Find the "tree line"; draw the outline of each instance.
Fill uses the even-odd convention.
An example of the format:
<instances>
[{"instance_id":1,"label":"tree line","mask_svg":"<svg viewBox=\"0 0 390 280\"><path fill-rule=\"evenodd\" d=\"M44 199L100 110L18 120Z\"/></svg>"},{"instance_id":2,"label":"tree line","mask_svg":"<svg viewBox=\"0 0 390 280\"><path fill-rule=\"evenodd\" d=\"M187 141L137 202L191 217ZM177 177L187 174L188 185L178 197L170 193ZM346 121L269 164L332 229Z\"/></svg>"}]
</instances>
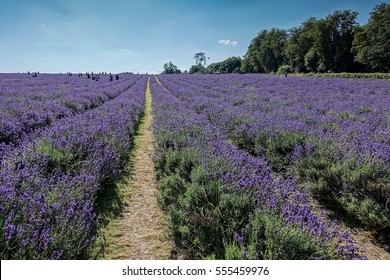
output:
<instances>
[{"instance_id":1,"label":"tree line","mask_svg":"<svg viewBox=\"0 0 390 280\"><path fill-rule=\"evenodd\" d=\"M382 3L375 6L371 13L368 22L361 27L356 20L359 13L349 10L337 11L324 18L319 19L311 17L305 21L298 27L294 27L288 30L276 28L261 31L252 40L243 58L237 57L231 57L223 61L210 64L206 66L207 59L204 53L198 53L194 55L195 63L186 73L286 73L290 72L299 73L351 72L355 73L362 72L377 72L390 73L390 4ZM164 73L181 73L181 71L171 62L164 64Z\"/></svg>"}]
</instances>

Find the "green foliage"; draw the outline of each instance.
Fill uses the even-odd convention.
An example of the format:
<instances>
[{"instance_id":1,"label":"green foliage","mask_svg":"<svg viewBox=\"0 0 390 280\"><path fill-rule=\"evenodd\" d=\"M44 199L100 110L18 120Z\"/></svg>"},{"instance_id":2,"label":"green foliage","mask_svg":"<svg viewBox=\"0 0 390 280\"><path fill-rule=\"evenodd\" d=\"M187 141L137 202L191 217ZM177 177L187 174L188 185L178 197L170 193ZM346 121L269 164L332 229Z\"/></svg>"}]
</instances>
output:
<instances>
[{"instance_id":1,"label":"green foliage","mask_svg":"<svg viewBox=\"0 0 390 280\"><path fill-rule=\"evenodd\" d=\"M188 73L191 74L202 74L207 73L206 68L207 60L206 56L204 52L199 52L194 55L193 59L195 59L195 65L192 65L189 70Z\"/></svg>"},{"instance_id":2,"label":"green foliage","mask_svg":"<svg viewBox=\"0 0 390 280\"><path fill-rule=\"evenodd\" d=\"M282 74L291 73L293 72L293 68L289 65L283 65L279 67L277 71L277 74L282 75Z\"/></svg>"},{"instance_id":3,"label":"green foliage","mask_svg":"<svg viewBox=\"0 0 390 280\"><path fill-rule=\"evenodd\" d=\"M163 67L164 69L162 73L160 74L179 74L181 73L180 69L170 61L169 63L165 63Z\"/></svg>"},{"instance_id":4,"label":"green foliage","mask_svg":"<svg viewBox=\"0 0 390 280\"><path fill-rule=\"evenodd\" d=\"M337 11L330 15L326 18L329 28L328 39L326 43L330 45L329 67L325 70L330 70L335 72L339 72L350 71L354 72L357 70L357 66L354 62L354 58L351 51L353 39L353 30L357 25L356 20L358 13L350 10L343 11Z\"/></svg>"},{"instance_id":5,"label":"green foliage","mask_svg":"<svg viewBox=\"0 0 390 280\"><path fill-rule=\"evenodd\" d=\"M275 170L279 170L283 166L289 164L289 160L287 156L293 151L296 145L305 143L305 136L299 133L280 131L277 135L271 136L265 132L258 135L255 140L253 144L254 146L248 151L252 151L256 155L264 155L269 159L271 164Z\"/></svg>"},{"instance_id":6,"label":"green foliage","mask_svg":"<svg viewBox=\"0 0 390 280\"><path fill-rule=\"evenodd\" d=\"M207 64L207 60L206 56L204 52L199 52L194 55L193 59L195 59L196 65L201 66L205 66Z\"/></svg>"},{"instance_id":7,"label":"green foliage","mask_svg":"<svg viewBox=\"0 0 390 280\"><path fill-rule=\"evenodd\" d=\"M221 259L225 257L225 248L224 241L232 243L234 239L234 233L242 229L247 223L249 217L254 210L253 203L243 194L230 193L222 191L221 183L217 180L207 171L193 160L193 155L194 151L183 151L179 152L168 148L164 157L155 166L161 169L159 183L160 191L159 202L163 209L167 210L169 214L170 226L170 230L173 237L177 242L178 246L185 249L186 253L194 257L201 258L209 256Z\"/></svg>"},{"instance_id":8,"label":"green foliage","mask_svg":"<svg viewBox=\"0 0 390 280\"><path fill-rule=\"evenodd\" d=\"M176 173L179 166L180 160L180 154L177 150L169 149L165 154L165 155L157 165L157 167L159 170L159 174L161 173L164 175L172 175Z\"/></svg>"},{"instance_id":9,"label":"green foliage","mask_svg":"<svg viewBox=\"0 0 390 280\"><path fill-rule=\"evenodd\" d=\"M390 79L390 73L349 73L344 72L340 73L312 73L298 74L301 76L314 76L321 77L340 78L362 78L381 79Z\"/></svg>"},{"instance_id":10,"label":"green foliage","mask_svg":"<svg viewBox=\"0 0 390 280\"><path fill-rule=\"evenodd\" d=\"M77 112L78 111L78 107L75 101L71 100L68 99L68 100L63 101L63 104L68 108L74 112Z\"/></svg>"},{"instance_id":11,"label":"green foliage","mask_svg":"<svg viewBox=\"0 0 390 280\"><path fill-rule=\"evenodd\" d=\"M342 145L335 143L329 143L315 137L306 136L301 134L282 131L275 134L270 134L264 131L254 138L246 136L246 130L234 135L234 144L252 154L258 156L266 156L275 172L292 172L296 174L299 181L306 183L312 183L311 192L314 198L334 210L341 212L350 217L357 223L367 228L380 228L390 223L390 218L386 212L386 208L390 200L390 177L383 162L374 159L369 155L359 161L355 158L343 159L337 159L344 149ZM334 114L342 120L354 121L358 116L348 112L339 112ZM323 129L334 131L339 130L339 123L325 123ZM311 143L312 151L308 152L304 150L296 154L296 147L304 147L306 143ZM231 121L239 123L240 119ZM351 195L356 200L350 200ZM357 206L351 208L351 203ZM361 212L355 211L361 207ZM359 110L364 113L366 109ZM371 200L365 200L368 196ZM371 209L366 211L363 209ZM372 210L372 214L368 214Z\"/></svg>"},{"instance_id":12,"label":"green foliage","mask_svg":"<svg viewBox=\"0 0 390 280\"><path fill-rule=\"evenodd\" d=\"M244 194L224 193L220 195L219 206L220 212L223 213L221 224L224 229L224 236L227 238L232 238L235 232L239 232L248 222L249 217L254 210L254 203Z\"/></svg>"},{"instance_id":13,"label":"green foliage","mask_svg":"<svg viewBox=\"0 0 390 280\"><path fill-rule=\"evenodd\" d=\"M250 45L244 58L245 63L243 63L242 71L247 70L254 70L252 72L264 72L268 73L277 71L280 65L282 65L285 60L283 49L286 42L287 37L287 33L285 30L273 28L270 31L266 30L261 31L252 41Z\"/></svg>"},{"instance_id":14,"label":"green foliage","mask_svg":"<svg viewBox=\"0 0 390 280\"><path fill-rule=\"evenodd\" d=\"M364 227L370 229L380 229L390 225L388 214L376 201L369 197L364 198L360 200L351 194L349 193L339 197L337 199L340 204L346 211L350 215L351 215L361 222Z\"/></svg>"},{"instance_id":15,"label":"green foliage","mask_svg":"<svg viewBox=\"0 0 390 280\"><path fill-rule=\"evenodd\" d=\"M386 204L390 198L390 185L387 181L387 172L382 162L372 160L368 155L363 162L359 162L355 159L343 160L336 160L334 156L340 148L337 144L333 144L319 142L314 153L309 156L304 156L299 159L294 168L299 180L314 183L310 191L316 199L332 209L343 213L350 219L368 229L378 229L390 225L390 218L386 209Z\"/></svg>"},{"instance_id":16,"label":"green foliage","mask_svg":"<svg viewBox=\"0 0 390 280\"><path fill-rule=\"evenodd\" d=\"M321 58L319 53L313 48L312 48L305 54L304 59L304 65L306 68L308 70L312 72L322 72L323 68L323 64L321 62Z\"/></svg>"},{"instance_id":17,"label":"green foliage","mask_svg":"<svg viewBox=\"0 0 390 280\"><path fill-rule=\"evenodd\" d=\"M234 244L227 245L225 249L225 259L228 260L242 260L244 257L244 249L237 244L236 243L232 243Z\"/></svg>"},{"instance_id":18,"label":"green foliage","mask_svg":"<svg viewBox=\"0 0 390 280\"><path fill-rule=\"evenodd\" d=\"M160 160L156 162L157 178L163 178L164 176L168 176L172 175L177 174L184 178L184 179L189 180L191 172L193 167L197 164L195 160L196 156L196 152L192 150L186 150L181 152L177 149L170 148L166 150L164 154L160 159Z\"/></svg>"},{"instance_id":19,"label":"green foliage","mask_svg":"<svg viewBox=\"0 0 390 280\"><path fill-rule=\"evenodd\" d=\"M316 239L296 225L286 224L279 218L270 214L257 213L251 218L249 226L246 232L247 252L247 259L286 260L314 259L318 258L327 259L332 259L336 258L333 249L324 245L319 244Z\"/></svg>"},{"instance_id":20,"label":"green foliage","mask_svg":"<svg viewBox=\"0 0 390 280\"><path fill-rule=\"evenodd\" d=\"M354 30L355 36L352 50L356 53L355 60L365 65L369 69L380 72L390 72L390 47L389 43L390 39L390 4L382 3L375 7L373 11L370 14L370 18L367 24Z\"/></svg>"},{"instance_id":21,"label":"green foliage","mask_svg":"<svg viewBox=\"0 0 390 280\"><path fill-rule=\"evenodd\" d=\"M208 74L217 72L222 73L272 73L284 74L280 68L285 65L290 65L289 72L302 73L329 73L325 76L339 77L333 73L348 72L341 76L352 78L358 77L379 78L390 78L381 74L361 75L357 72L368 72L375 71L388 73L390 69L390 44L390 4L383 3L375 7L367 24L361 27L356 21L358 13L350 10L339 10L321 19L310 17L299 26L286 30L275 28L260 31L252 40L242 61L238 58L232 57L220 62L213 63L206 68L206 58L204 53L197 53L194 57L196 64L191 67L189 73L201 73Z\"/></svg>"},{"instance_id":22,"label":"green foliage","mask_svg":"<svg viewBox=\"0 0 390 280\"><path fill-rule=\"evenodd\" d=\"M302 24L300 28L294 29L290 32L291 36L287 44L286 53L290 64L299 71L321 72L330 71L338 72L343 71L356 71L356 66L353 61L353 56L350 51L352 44L353 37L352 32L353 28L357 25L356 21L357 13L347 10L343 11L337 11L323 19L319 19L311 18Z\"/></svg>"},{"instance_id":23,"label":"green foliage","mask_svg":"<svg viewBox=\"0 0 390 280\"><path fill-rule=\"evenodd\" d=\"M201 64L199 65L192 65L189 70L189 74L200 74L204 73L206 68L202 65Z\"/></svg>"},{"instance_id":24,"label":"green foliage","mask_svg":"<svg viewBox=\"0 0 390 280\"><path fill-rule=\"evenodd\" d=\"M211 74L216 73L226 74L229 73L240 73L241 64L242 60L240 57L231 57L221 62L213 63L208 66L205 70L205 73Z\"/></svg>"},{"instance_id":25,"label":"green foliage","mask_svg":"<svg viewBox=\"0 0 390 280\"><path fill-rule=\"evenodd\" d=\"M347 112L340 112L338 115L339 118L343 120L349 120L353 121L356 120L356 116L354 114Z\"/></svg>"},{"instance_id":26,"label":"green foliage","mask_svg":"<svg viewBox=\"0 0 390 280\"><path fill-rule=\"evenodd\" d=\"M185 192L186 188L186 183L179 175L175 174L167 176L161 179L159 183L160 192L159 197L159 203L161 207L165 210L166 210L166 206L174 204L177 198Z\"/></svg>"},{"instance_id":27,"label":"green foliage","mask_svg":"<svg viewBox=\"0 0 390 280\"><path fill-rule=\"evenodd\" d=\"M257 35L252 41L244 58L241 69L242 72L264 72L269 73L276 72L278 68L286 64L291 66L290 72L320 72L333 71L337 72L344 71L357 71L357 66L353 60L353 55L351 52L353 37L352 30L357 25L356 21L357 13L347 10L345 11L337 11L323 19L310 18L306 21L298 28L293 28L288 31L278 29L264 30Z\"/></svg>"},{"instance_id":28,"label":"green foliage","mask_svg":"<svg viewBox=\"0 0 390 280\"><path fill-rule=\"evenodd\" d=\"M233 106L236 106L241 105L245 103L245 101L241 99L239 99L233 102Z\"/></svg>"},{"instance_id":29,"label":"green foliage","mask_svg":"<svg viewBox=\"0 0 390 280\"><path fill-rule=\"evenodd\" d=\"M70 171L73 167L74 162L77 157L71 150L67 149L61 149L56 147L46 139L43 139L36 144L34 148L34 152L36 153L37 157L47 157L49 161L48 163L46 172L51 172L56 168L60 168L66 171Z\"/></svg>"},{"instance_id":30,"label":"green foliage","mask_svg":"<svg viewBox=\"0 0 390 280\"><path fill-rule=\"evenodd\" d=\"M185 192L179 196L175 205L171 207L170 215L172 216L172 222L170 225L174 236L179 240L183 247L187 249L188 253L198 257L214 253L218 256L223 252L219 252L223 246L221 230L219 226L221 218L221 213L215 204L219 194L219 185L213 182L207 182L207 185L203 185L196 182L186 184ZM196 172L203 172L199 170Z\"/></svg>"},{"instance_id":31,"label":"green foliage","mask_svg":"<svg viewBox=\"0 0 390 280\"><path fill-rule=\"evenodd\" d=\"M370 113L374 110L373 109L368 107L360 107L358 110L358 112L359 114Z\"/></svg>"},{"instance_id":32,"label":"green foliage","mask_svg":"<svg viewBox=\"0 0 390 280\"><path fill-rule=\"evenodd\" d=\"M307 71L305 64L305 56L313 44L313 39L310 31L314 29L317 19L312 17L307 20L298 28L293 28L288 31L289 35L289 38L286 43L284 51L288 62L294 69L295 72L300 72Z\"/></svg>"}]
</instances>

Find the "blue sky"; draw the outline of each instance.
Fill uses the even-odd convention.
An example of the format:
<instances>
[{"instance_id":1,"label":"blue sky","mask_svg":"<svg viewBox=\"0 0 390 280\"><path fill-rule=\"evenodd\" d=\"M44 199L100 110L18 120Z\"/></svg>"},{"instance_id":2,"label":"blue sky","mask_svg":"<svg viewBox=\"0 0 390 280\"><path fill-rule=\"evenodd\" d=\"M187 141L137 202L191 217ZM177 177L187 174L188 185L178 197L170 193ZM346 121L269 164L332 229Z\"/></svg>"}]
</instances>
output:
<instances>
[{"instance_id":1,"label":"blue sky","mask_svg":"<svg viewBox=\"0 0 390 280\"><path fill-rule=\"evenodd\" d=\"M322 18L337 10L351 9L359 13L358 20L359 24L365 24L374 6L385 1L341 0L306 0L298 1L276 0L266 1L224 0L179 0L114 0L10 0L0 2L0 72L25 72L29 71L52 72L80 72L91 71L157 73L161 72L164 63L171 61L183 70L189 68L194 62L193 55L197 52L205 52L210 63L223 60L231 56L243 56L252 38L263 29L296 27L311 16Z\"/></svg>"}]
</instances>

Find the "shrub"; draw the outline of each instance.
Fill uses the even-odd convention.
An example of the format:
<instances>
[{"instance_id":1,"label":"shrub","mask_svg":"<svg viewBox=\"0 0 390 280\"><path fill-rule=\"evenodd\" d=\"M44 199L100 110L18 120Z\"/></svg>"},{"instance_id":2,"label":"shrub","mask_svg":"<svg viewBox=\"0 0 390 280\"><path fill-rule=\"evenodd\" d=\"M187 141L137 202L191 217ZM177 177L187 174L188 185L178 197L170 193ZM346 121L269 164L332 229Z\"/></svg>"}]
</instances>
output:
<instances>
[{"instance_id":1,"label":"shrub","mask_svg":"<svg viewBox=\"0 0 390 280\"><path fill-rule=\"evenodd\" d=\"M282 75L286 73L290 73L294 72L292 67L289 65L283 65L279 67L276 74Z\"/></svg>"},{"instance_id":2,"label":"shrub","mask_svg":"<svg viewBox=\"0 0 390 280\"><path fill-rule=\"evenodd\" d=\"M278 260L285 259L289 260L312 259L333 259L336 257L332 248L327 245L319 244L317 240L307 232L295 225L282 223L281 219L270 214L256 213L251 219L249 226L246 232L247 252L247 258L252 259L257 259Z\"/></svg>"},{"instance_id":3,"label":"shrub","mask_svg":"<svg viewBox=\"0 0 390 280\"><path fill-rule=\"evenodd\" d=\"M170 205L176 203L178 197L184 193L186 188L185 186L186 182L178 175L177 174L173 174L168 176L161 179L159 183L160 190L159 199L159 203L162 208L165 209Z\"/></svg>"}]
</instances>

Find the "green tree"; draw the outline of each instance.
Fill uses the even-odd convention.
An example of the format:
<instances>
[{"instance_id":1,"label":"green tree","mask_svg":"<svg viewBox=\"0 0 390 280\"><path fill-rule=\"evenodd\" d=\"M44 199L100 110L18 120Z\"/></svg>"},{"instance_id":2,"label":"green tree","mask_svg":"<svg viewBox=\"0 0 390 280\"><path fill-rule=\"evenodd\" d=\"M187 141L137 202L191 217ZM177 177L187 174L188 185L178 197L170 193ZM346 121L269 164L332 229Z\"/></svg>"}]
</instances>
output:
<instances>
[{"instance_id":1,"label":"green tree","mask_svg":"<svg viewBox=\"0 0 390 280\"><path fill-rule=\"evenodd\" d=\"M355 57L355 61L359 62L366 66L369 69L380 72L390 72L390 4L382 3L374 8L366 25L355 29L355 36L352 49L356 55Z\"/></svg>"},{"instance_id":2,"label":"green tree","mask_svg":"<svg viewBox=\"0 0 390 280\"><path fill-rule=\"evenodd\" d=\"M357 66L353 59L353 55L351 52L353 37L353 30L357 25L356 21L357 13L349 10L337 11L323 19L310 18L303 23L299 28L293 28L289 30L289 37L285 45L284 51L287 59L287 63L293 67L296 72L307 72L305 71L317 72L332 71L336 72L347 71L355 71Z\"/></svg>"},{"instance_id":3,"label":"green tree","mask_svg":"<svg viewBox=\"0 0 390 280\"><path fill-rule=\"evenodd\" d=\"M243 72L264 72L268 73L272 72L276 72L278 69L285 61L284 48L287 38L287 31L280 29L274 28L269 31L265 30L261 31L251 42L249 46L246 54L244 58L242 69Z\"/></svg>"},{"instance_id":4,"label":"green tree","mask_svg":"<svg viewBox=\"0 0 390 280\"><path fill-rule=\"evenodd\" d=\"M170 61L169 63L165 63L163 66L164 71L163 69L162 75L163 74L180 74L181 72L176 65L175 65Z\"/></svg>"},{"instance_id":5,"label":"green tree","mask_svg":"<svg viewBox=\"0 0 390 280\"><path fill-rule=\"evenodd\" d=\"M240 57L232 57L220 62L213 63L207 66L206 70L205 68L205 73L217 73L215 72L224 73L240 73L241 64L242 60Z\"/></svg>"},{"instance_id":6,"label":"green tree","mask_svg":"<svg viewBox=\"0 0 390 280\"><path fill-rule=\"evenodd\" d=\"M289 39L286 43L284 53L285 51L286 58L289 65L291 65L295 72L305 72L307 69L305 65L305 56L311 47L313 41L308 32L318 19L311 18L306 21L298 28L293 28L288 31L289 35Z\"/></svg>"},{"instance_id":7,"label":"green tree","mask_svg":"<svg viewBox=\"0 0 390 280\"><path fill-rule=\"evenodd\" d=\"M202 64L198 64L196 65L192 65L189 70L189 74L200 74L204 73L206 68Z\"/></svg>"},{"instance_id":8,"label":"green tree","mask_svg":"<svg viewBox=\"0 0 390 280\"><path fill-rule=\"evenodd\" d=\"M261 45L258 58L259 58L260 62L266 73L276 72L281 65L285 62L284 48L287 38L287 31L281 29L273 28L267 34Z\"/></svg>"},{"instance_id":9,"label":"green tree","mask_svg":"<svg viewBox=\"0 0 390 280\"><path fill-rule=\"evenodd\" d=\"M195 60L196 65L199 65L206 66L207 62L207 60L206 56L204 52L199 52L194 55L193 59L195 59Z\"/></svg>"},{"instance_id":10,"label":"green tree","mask_svg":"<svg viewBox=\"0 0 390 280\"><path fill-rule=\"evenodd\" d=\"M330 56L333 60L331 58L331 66L333 71L338 72L355 72L358 67L354 61L354 57L351 51L354 37L353 34L353 30L357 25L356 19L358 14L357 12L348 10L343 11L337 11L326 18L330 27L330 43L331 51L332 55Z\"/></svg>"},{"instance_id":11,"label":"green tree","mask_svg":"<svg viewBox=\"0 0 390 280\"><path fill-rule=\"evenodd\" d=\"M223 73L240 73L241 64L242 60L240 57L231 57L227 59L223 61L222 60L222 64L220 68L220 72Z\"/></svg>"},{"instance_id":12,"label":"green tree","mask_svg":"<svg viewBox=\"0 0 390 280\"><path fill-rule=\"evenodd\" d=\"M199 52L194 55L193 59L195 59L195 65L192 65L189 70L189 74L194 74L198 73L199 74L204 73L206 72L206 68L207 60L206 56L204 52Z\"/></svg>"},{"instance_id":13,"label":"green tree","mask_svg":"<svg viewBox=\"0 0 390 280\"><path fill-rule=\"evenodd\" d=\"M312 72L323 72L332 69L333 63L331 62L332 58L332 52L330 42L331 34L329 22L325 19L319 19L313 26L313 28L308 31L308 35L312 43L311 47L305 55L304 59L306 68Z\"/></svg>"},{"instance_id":14,"label":"green tree","mask_svg":"<svg viewBox=\"0 0 390 280\"><path fill-rule=\"evenodd\" d=\"M268 31L266 30L261 31L256 37L253 38L250 44L242 62L241 71L245 73L264 73L264 70L260 63L260 61L258 57L259 50L264 39Z\"/></svg>"}]
</instances>

